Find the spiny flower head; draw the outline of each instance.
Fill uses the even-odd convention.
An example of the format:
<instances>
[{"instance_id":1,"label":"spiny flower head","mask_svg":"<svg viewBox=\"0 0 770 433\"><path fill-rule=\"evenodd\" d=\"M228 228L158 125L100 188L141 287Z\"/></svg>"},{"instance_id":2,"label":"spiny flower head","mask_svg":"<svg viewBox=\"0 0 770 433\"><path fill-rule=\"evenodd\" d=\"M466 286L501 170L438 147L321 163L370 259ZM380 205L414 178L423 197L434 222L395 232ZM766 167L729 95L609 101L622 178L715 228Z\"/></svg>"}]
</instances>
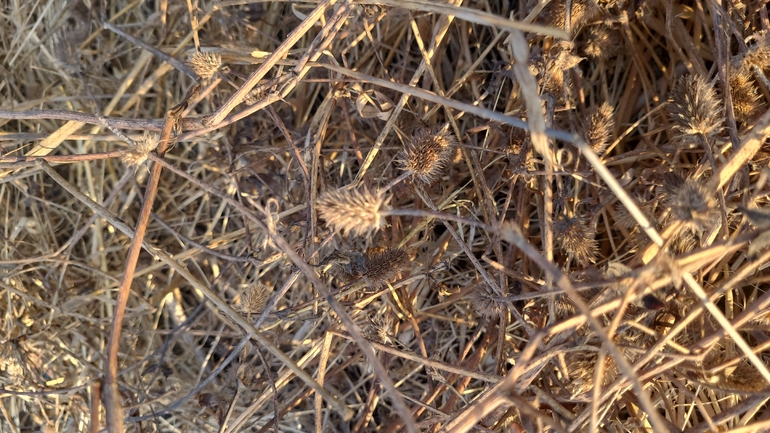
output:
<instances>
[{"instance_id":1,"label":"spiny flower head","mask_svg":"<svg viewBox=\"0 0 770 433\"><path fill-rule=\"evenodd\" d=\"M716 201L713 196L713 193L709 193L704 184L693 179L687 179L684 183L677 187L672 188L673 192L666 197L666 204L670 207L672 218L685 223L685 227L697 232L701 231L713 224L714 220L717 215L716 206Z\"/></svg>"},{"instance_id":2,"label":"spiny flower head","mask_svg":"<svg viewBox=\"0 0 770 433\"><path fill-rule=\"evenodd\" d=\"M706 137L716 134L721 128L723 118L720 104L715 91L710 83L703 77L699 75L687 75L679 78L671 93L671 103L668 107L668 111L676 129L684 135L696 136L701 134Z\"/></svg>"},{"instance_id":3,"label":"spiny flower head","mask_svg":"<svg viewBox=\"0 0 770 433\"><path fill-rule=\"evenodd\" d=\"M222 65L222 61L221 57L218 53L210 52L197 52L188 57L187 62L188 64L199 77L204 80L208 80L218 72Z\"/></svg>"},{"instance_id":4,"label":"spiny flower head","mask_svg":"<svg viewBox=\"0 0 770 433\"><path fill-rule=\"evenodd\" d=\"M399 161L403 170L411 174L412 178L424 184L430 184L440 177L445 166L452 156L457 143L455 136L450 131L448 123L442 127L436 130L421 128L416 131L400 155Z\"/></svg>"},{"instance_id":5,"label":"spiny flower head","mask_svg":"<svg viewBox=\"0 0 770 433\"><path fill-rule=\"evenodd\" d=\"M558 247L570 257L574 259L582 266L587 266L591 263L595 262L598 251L597 243L594 239L594 235L584 220L577 217L567 217L561 216L553 223L554 238L558 240Z\"/></svg>"},{"instance_id":6,"label":"spiny flower head","mask_svg":"<svg viewBox=\"0 0 770 433\"><path fill-rule=\"evenodd\" d=\"M753 80L750 71L740 70L731 74L730 79L730 91L733 105L733 109L736 120L743 123L747 122L752 114L758 109L761 104L760 97L757 86Z\"/></svg>"},{"instance_id":7,"label":"spiny flower head","mask_svg":"<svg viewBox=\"0 0 770 433\"><path fill-rule=\"evenodd\" d=\"M386 200L381 194L370 192L367 188L359 189L340 189L326 192L318 199L317 208L323 219L335 230L341 231L345 234L351 233L357 236L368 236L386 225L384 213L387 209Z\"/></svg>"},{"instance_id":8,"label":"spiny flower head","mask_svg":"<svg viewBox=\"0 0 770 433\"><path fill-rule=\"evenodd\" d=\"M374 252L368 255L366 261L366 270L363 275L369 287L375 290L377 290L385 286L398 276L400 272L410 261L410 256L407 250L403 248L388 248L381 251Z\"/></svg>"},{"instance_id":9,"label":"spiny flower head","mask_svg":"<svg viewBox=\"0 0 770 433\"><path fill-rule=\"evenodd\" d=\"M237 307L241 312L249 314L257 314L262 312L267 304L268 298L269 300L270 291L266 286L260 283L258 283L249 287L241 294L237 300Z\"/></svg>"},{"instance_id":10,"label":"spiny flower head","mask_svg":"<svg viewBox=\"0 0 770 433\"><path fill-rule=\"evenodd\" d=\"M605 102L600 105L592 107L588 113L588 117L584 124L584 133L586 141L597 154L601 156L607 148L615 124L614 119L614 109L609 103Z\"/></svg>"},{"instance_id":11,"label":"spiny flower head","mask_svg":"<svg viewBox=\"0 0 770 433\"><path fill-rule=\"evenodd\" d=\"M622 39L617 31L604 24L599 24L586 29L587 33L586 39L583 45L583 53L588 57L594 59L608 58L618 54L621 48L620 42Z\"/></svg>"},{"instance_id":12,"label":"spiny flower head","mask_svg":"<svg viewBox=\"0 0 770 433\"><path fill-rule=\"evenodd\" d=\"M471 302L474 309L481 317L492 319L499 317L507 312L507 302L500 296L486 283L480 283L474 290L471 295Z\"/></svg>"}]
</instances>

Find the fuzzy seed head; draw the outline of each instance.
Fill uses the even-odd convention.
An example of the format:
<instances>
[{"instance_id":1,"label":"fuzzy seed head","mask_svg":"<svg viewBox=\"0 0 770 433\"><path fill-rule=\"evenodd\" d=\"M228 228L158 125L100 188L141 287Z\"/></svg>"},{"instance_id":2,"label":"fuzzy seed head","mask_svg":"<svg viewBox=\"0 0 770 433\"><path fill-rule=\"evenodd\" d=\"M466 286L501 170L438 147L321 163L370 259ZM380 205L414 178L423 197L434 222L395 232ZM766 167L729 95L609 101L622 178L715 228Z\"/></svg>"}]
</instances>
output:
<instances>
[{"instance_id":1,"label":"fuzzy seed head","mask_svg":"<svg viewBox=\"0 0 770 433\"><path fill-rule=\"evenodd\" d=\"M396 278L404 267L410 263L410 257L408 251L402 248L387 248L387 249L369 254L366 259L366 270L363 275L368 285L371 289L378 290L384 287Z\"/></svg>"},{"instance_id":2,"label":"fuzzy seed head","mask_svg":"<svg viewBox=\"0 0 770 433\"><path fill-rule=\"evenodd\" d=\"M136 141L136 146L122 155L121 160L130 167L135 167L141 165L147 160L149 153L156 149L159 143L159 136L145 132L144 137Z\"/></svg>"},{"instance_id":3,"label":"fuzzy seed head","mask_svg":"<svg viewBox=\"0 0 770 433\"><path fill-rule=\"evenodd\" d=\"M443 170L452 156L457 145L457 141L447 124L437 130L421 128L416 131L400 155L399 161L403 170L410 174L413 179L424 184L430 184L440 177Z\"/></svg>"},{"instance_id":4,"label":"fuzzy seed head","mask_svg":"<svg viewBox=\"0 0 770 433\"><path fill-rule=\"evenodd\" d=\"M614 120L614 109L609 103L605 102L600 105L594 107L590 110L584 126L584 132L586 141L597 154L601 156L609 145L615 123Z\"/></svg>"},{"instance_id":5,"label":"fuzzy seed head","mask_svg":"<svg viewBox=\"0 0 770 433\"><path fill-rule=\"evenodd\" d=\"M560 250L576 261L583 267L595 262L598 252L598 246L593 233L583 219L576 217L565 217L561 216L553 223L554 238L558 240L558 246Z\"/></svg>"},{"instance_id":6,"label":"fuzzy seed head","mask_svg":"<svg viewBox=\"0 0 770 433\"><path fill-rule=\"evenodd\" d=\"M749 120L750 116L758 109L761 104L759 92L757 87L749 71L740 70L730 75L730 90L733 106L733 110L737 121L745 123Z\"/></svg>"},{"instance_id":7,"label":"fuzzy seed head","mask_svg":"<svg viewBox=\"0 0 770 433\"><path fill-rule=\"evenodd\" d=\"M250 314L258 314L262 312L267 304L270 295L270 291L265 285L258 283L255 285L247 288L240 296L237 300L237 308L240 312Z\"/></svg>"},{"instance_id":8,"label":"fuzzy seed head","mask_svg":"<svg viewBox=\"0 0 770 433\"><path fill-rule=\"evenodd\" d=\"M188 64L199 77L204 80L207 80L213 77L219 70L222 66L222 60L219 54L211 52L197 52L188 57L187 62Z\"/></svg>"},{"instance_id":9,"label":"fuzzy seed head","mask_svg":"<svg viewBox=\"0 0 770 433\"><path fill-rule=\"evenodd\" d=\"M587 29L587 36L583 46L583 52L588 58L595 59L608 58L616 55L620 51L621 47L619 42L621 39L617 32L604 24L600 24Z\"/></svg>"},{"instance_id":10,"label":"fuzzy seed head","mask_svg":"<svg viewBox=\"0 0 770 433\"><path fill-rule=\"evenodd\" d=\"M386 200L380 193L372 193L365 188L360 190L340 189L327 192L318 198L317 208L321 216L332 229L341 231L345 234L352 234L356 236L368 236L384 227L386 223L383 212L387 210Z\"/></svg>"},{"instance_id":11,"label":"fuzzy seed head","mask_svg":"<svg viewBox=\"0 0 770 433\"><path fill-rule=\"evenodd\" d=\"M683 135L693 136L702 135L708 138L720 131L723 119L721 107L715 91L709 82L703 77L699 75L688 75L679 78L671 93L671 103L668 107L668 111L675 128Z\"/></svg>"},{"instance_id":12,"label":"fuzzy seed head","mask_svg":"<svg viewBox=\"0 0 770 433\"><path fill-rule=\"evenodd\" d=\"M717 215L716 202L712 194L708 192L703 184L693 179L688 179L678 188L671 195L667 196L667 204L671 210L672 219L685 223L685 228L699 232L712 225Z\"/></svg>"},{"instance_id":13,"label":"fuzzy seed head","mask_svg":"<svg viewBox=\"0 0 770 433\"><path fill-rule=\"evenodd\" d=\"M486 283L480 283L471 294L471 304L475 311L483 318L494 319L507 312L507 303Z\"/></svg>"}]
</instances>

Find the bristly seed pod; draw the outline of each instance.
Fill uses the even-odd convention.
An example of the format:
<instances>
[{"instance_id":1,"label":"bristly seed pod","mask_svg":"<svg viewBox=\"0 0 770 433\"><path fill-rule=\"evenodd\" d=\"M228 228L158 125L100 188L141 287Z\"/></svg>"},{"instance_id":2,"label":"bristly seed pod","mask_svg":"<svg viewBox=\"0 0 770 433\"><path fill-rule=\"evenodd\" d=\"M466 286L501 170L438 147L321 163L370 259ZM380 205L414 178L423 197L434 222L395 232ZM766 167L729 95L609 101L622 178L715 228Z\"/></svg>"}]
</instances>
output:
<instances>
[{"instance_id":1,"label":"bristly seed pod","mask_svg":"<svg viewBox=\"0 0 770 433\"><path fill-rule=\"evenodd\" d=\"M372 193L365 188L361 190L340 189L327 192L318 198L317 209L323 219L335 230L341 231L345 234L351 233L357 236L368 236L386 225L384 211L388 210L386 204L386 200L380 193Z\"/></svg>"},{"instance_id":2,"label":"bristly seed pod","mask_svg":"<svg viewBox=\"0 0 770 433\"><path fill-rule=\"evenodd\" d=\"M686 228L698 233L710 226L714 221L718 214L716 207L716 201L711 193L708 192L703 184L693 179L687 179L674 193L666 197L666 204L670 207L672 216L676 220L683 222Z\"/></svg>"},{"instance_id":3,"label":"bristly seed pod","mask_svg":"<svg viewBox=\"0 0 770 433\"><path fill-rule=\"evenodd\" d=\"M258 314L262 312L267 304L268 298L269 300L270 291L266 286L258 282L257 284L247 288L238 298L236 307L240 312L250 314Z\"/></svg>"},{"instance_id":4,"label":"bristly seed pod","mask_svg":"<svg viewBox=\"0 0 770 433\"><path fill-rule=\"evenodd\" d=\"M752 114L758 109L761 104L760 96L756 85L752 78L751 73L747 71L740 70L731 74L730 79L730 91L733 105L733 109L736 120L743 123L747 122Z\"/></svg>"},{"instance_id":5,"label":"bristly seed pod","mask_svg":"<svg viewBox=\"0 0 770 433\"><path fill-rule=\"evenodd\" d=\"M565 217L561 216L553 223L554 238L559 240L558 245L559 249L564 252L571 258L575 259L581 266L587 266L596 261L596 257L598 253L598 247L592 232L583 219L576 217Z\"/></svg>"},{"instance_id":6,"label":"bristly seed pod","mask_svg":"<svg viewBox=\"0 0 770 433\"><path fill-rule=\"evenodd\" d=\"M607 148L610 140L615 123L614 120L614 109L609 103L605 102L600 105L592 107L588 113L588 117L584 124L584 133L586 141L597 154L601 156Z\"/></svg>"},{"instance_id":7,"label":"bristly seed pod","mask_svg":"<svg viewBox=\"0 0 770 433\"><path fill-rule=\"evenodd\" d=\"M709 137L717 133L721 128L723 117L721 107L715 91L710 83L703 77L699 75L687 75L679 78L671 93L671 103L668 107L668 111L676 129L684 135L691 136L703 135L705 137Z\"/></svg>"},{"instance_id":8,"label":"bristly seed pod","mask_svg":"<svg viewBox=\"0 0 770 433\"><path fill-rule=\"evenodd\" d=\"M187 63L196 74L203 80L207 80L213 77L219 70L222 66L222 60L219 54L211 52L197 52L188 57Z\"/></svg>"},{"instance_id":9,"label":"bristly seed pod","mask_svg":"<svg viewBox=\"0 0 770 433\"><path fill-rule=\"evenodd\" d=\"M620 42L622 39L617 31L604 24L599 24L586 29L587 33L586 39L583 45L583 53L588 57L594 59L605 59L617 55L621 48Z\"/></svg>"},{"instance_id":10,"label":"bristly seed pod","mask_svg":"<svg viewBox=\"0 0 770 433\"><path fill-rule=\"evenodd\" d=\"M445 166L452 156L457 145L457 141L454 135L450 130L451 125L447 124L437 130L433 130L421 127L408 142L399 157L399 162L403 170L411 175L413 179L425 184L430 184L440 177Z\"/></svg>"},{"instance_id":11,"label":"bristly seed pod","mask_svg":"<svg viewBox=\"0 0 770 433\"><path fill-rule=\"evenodd\" d=\"M373 253L368 255L366 261L366 270L363 276L368 285L372 289L377 290L384 287L393 280L410 261L409 253L404 248L388 248L382 251Z\"/></svg>"},{"instance_id":12,"label":"bristly seed pod","mask_svg":"<svg viewBox=\"0 0 770 433\"><path fill-rule=\"evenodd\" d=\"M507 312L508 307L506 301L497 294L494 291L487 283L480 283L474 290L471 295L471 302L474 309L481 317L491 319L499 317Z\"/></svg>"}]
</instances>

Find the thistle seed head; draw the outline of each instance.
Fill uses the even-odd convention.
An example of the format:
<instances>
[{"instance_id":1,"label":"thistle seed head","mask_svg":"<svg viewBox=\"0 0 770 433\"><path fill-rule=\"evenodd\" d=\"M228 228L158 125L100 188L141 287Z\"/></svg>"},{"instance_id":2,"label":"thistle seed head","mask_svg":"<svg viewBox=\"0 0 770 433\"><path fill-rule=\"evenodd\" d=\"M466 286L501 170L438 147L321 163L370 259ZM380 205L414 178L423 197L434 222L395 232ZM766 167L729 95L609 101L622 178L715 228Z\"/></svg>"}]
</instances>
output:
<instances>
[{"instance_id":1,"label":"thistle seed head","mask_svg":"<svg viewBox=\"0 0 770 433\"><path fill-rule=\"evenodd\" d=\"M584 123L584 133L586 141L597 154L601 156L607 148L612 135L612 131L615 125L614 118L614 109L609 103L605 102L600 105L592 107L589 112L587 120Z\"/></svg>"},{"instance_id":2,"label":"thistle seed head","mask_svg":"<svg viewBox=\"0 0 770 433\"><path fill-rule=\"evenodd\" d=\"M703 77L699 75L687 75L679 78L671 93L671 103L667 108L675 129L683 135L692 136L702 135L708 138L720 131L723 119L721 107L715 91L710 83Z\"/></svg>"},{"instance_id":3,"label":"thistle seed head","mask_svg":"<svg viewBox=\"0 0 770 433\"><path fill-rule=\"evenodd\" d=\"M218 53L208 52L197 52L188 57L187 63L196 74L203 80L207 80L213 77L219 70L222 66L222 61L221 57Z\"/></svg>"},{"instance_id":4,"label":"thistle seed head","mask_svg":"<svg viewBox=\"0 0 770 433\"><path fill-rule=\"evenodd\" d=\"M147 160L149 153L156 149L159 143L159 136L148 132L145 132L143 137L135 142L135 147L122 155L121 160L130 167L135 167L141 165Z\"/></svg>"},{"instance_id":5,"label":"thistle seed head","mask_svg":"<svg viewBox=\"0 0 770 433\"><path fill-rule=\"evenodd\" d=\"M598 246L593 233L583 219L576 217L565 217L561 216L553 223L554 238L559 240L558 245L559 249L570 257L578 262L581 266L587 266L596 261L596 257L598 253Z\"/></svg>"},{"instance_id":6,"label":"thistle seed head","mask_svg":"<svg viewBox=\"0 0 770 433\"><path fill-rule=\"evenodd\" d=\"M760 96L756 85L749 71L739 70L730 75L730 90L733 106L733 110L737 121L744 123L748 122L751 115L758 109L761 104Z\"/></svg>"},{"instance_id":7,"label":"thistle seed head","mask_svg":"<svg viewBox=\"0 0 770 433\"><path fill-rule=\"evenodd\" d=\"M387 248L385 250L369 254L366 259L366 270L363 275L369 287L374 290L378 290L384 287L393 280L410 261L410 257L408 251L403 248Z\"/></svg>"},{"instance_id":8,"label":"thistle seed head","mask_svg":"<svg viewBox=\"0 0 770 433\"><path fill-rule=\"evenodd\" d=\"M609 58L615 56L621 49L620 41L622 40L618 32L603 24L587 28L587 36L583 46L583 53L589 58L594 59Z\"/></svg>"},{"instance_id":9,"label":"thistle seed head","mask_svg":"<svg viewBox=\"0 0 770 433\"><path fill-rule=\"evenodd\" d=\"M236 307L240 312L248 314L258 314L262 312L267 304L271 290L261 283L257 283L257 284L249 287L238 297Z\"/></svg>"},{"instance_id":10,"label":"thistle seed head","mask_svg":"<svg viewBox=\"0 0 770 433\"><path fill-rule=\"evenodd\" d=\"M400 155L399 162L403 170L410 174L413 179L425 184L430 184L439 178L447 163L451 158L457 145L457 140L449 128L449 123L436 130L421 128L416 131Z\"/></svg>"},{"instance_id":11,"label":"thistle seed head","mask_svg":"<svg viewBox=\"0 0 770 433\"><path fill-rule=\"evenodd\" d=\"M471 303L474 309L481 317L491 319L499 317L507 312L507 303L486 283L478 284L471 295Z\"/></svg>"},{"instance_id":12,"label":"thistle seed head","mask_svg":"<svg viewBox=\"0 0 770 433\"><path fill-rule=\"evenodd\" d=\"M360 190L340 189L327 192L318 198L317 209L321 216L332 229L341 231L345 234L351 233L357 236L368 236L386 226L384 211L388 210L386 204L386 200L380 193L372 193L365 188Z\"/></svg>"},{"instance_id":13,"label":"thistle seed head","mask_svg":"<svg viewBox=\"0 0 770 433\"><path fill-rule=\"evenodd\" d=\"M671 210L671 214L673 219L684 223L684 227L698 233L711 225L717 216L716 201L713 196L702 183L692 179L688 179L681 185L673 189L672 193L666 196L666 203Z\"/></svg>"}]
</instances>

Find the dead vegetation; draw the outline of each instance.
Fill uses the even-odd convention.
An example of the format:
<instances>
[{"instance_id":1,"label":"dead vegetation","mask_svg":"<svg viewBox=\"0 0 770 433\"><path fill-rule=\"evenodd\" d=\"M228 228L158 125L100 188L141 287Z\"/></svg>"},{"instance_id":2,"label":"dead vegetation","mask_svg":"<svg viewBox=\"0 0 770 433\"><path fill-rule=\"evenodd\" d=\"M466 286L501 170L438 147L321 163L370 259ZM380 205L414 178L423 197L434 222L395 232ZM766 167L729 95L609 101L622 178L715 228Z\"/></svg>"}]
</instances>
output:
<instances>
[{"instance_id":1,"label":"dead vegetation","mask_svg":"<svg viewBox=\"0 0 770 433\"><path fill-rule=\"evenodd\" d=\"M770 120L770 22L764 1L698 0L692 2L596 0L426 2L421 0L326 1L7 1L0 14L0 219L0 431L284 432L759 431L770 429L768 352L770 332L768 175Z\"/></svg>"}]
</instances>

